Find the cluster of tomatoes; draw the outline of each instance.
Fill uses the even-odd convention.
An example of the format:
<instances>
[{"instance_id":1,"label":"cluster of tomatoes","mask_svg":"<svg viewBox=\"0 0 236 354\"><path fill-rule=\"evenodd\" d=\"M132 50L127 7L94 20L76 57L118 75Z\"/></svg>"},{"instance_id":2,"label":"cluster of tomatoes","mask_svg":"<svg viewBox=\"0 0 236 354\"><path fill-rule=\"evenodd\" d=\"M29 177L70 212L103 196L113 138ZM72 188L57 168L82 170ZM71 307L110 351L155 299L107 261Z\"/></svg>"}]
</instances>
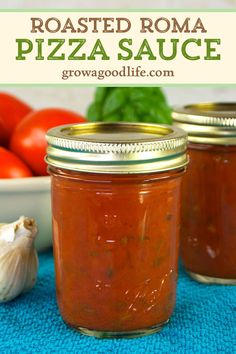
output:
<instances>
[{"instance_id":1,"label":"cluster of tomatoes","mask_svg":"<svg viewBox=\"0 0 236 354\"><path fill-rule=\"evenodd\" d=\"M87 121L81 115L68 110L57 108L50 108L38 110L34 110L27 104L15 97L6 93L0 93L0 178L18 178L36 176L42 176L47 175L47 167L44 160L47 146L45 135L48 130L56 126L73 123L81 123Z\"/></svg>"}]
</instances>

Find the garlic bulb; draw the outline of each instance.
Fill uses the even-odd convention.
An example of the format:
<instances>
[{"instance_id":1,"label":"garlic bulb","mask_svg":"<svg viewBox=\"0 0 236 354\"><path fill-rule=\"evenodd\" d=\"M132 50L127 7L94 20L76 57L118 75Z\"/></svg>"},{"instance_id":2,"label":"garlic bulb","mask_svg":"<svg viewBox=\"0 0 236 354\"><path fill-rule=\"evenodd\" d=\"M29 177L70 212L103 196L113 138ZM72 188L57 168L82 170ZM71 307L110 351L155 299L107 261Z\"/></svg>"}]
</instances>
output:
<instances>
[{"instance_id":1,"label":"garlic bulb","mask_svg":"<svg viewBox=\"0 0 236 354\"><path fill-rule=\"evenodd\" d=\"M13 299L23 292L30 290L35 285L38 267L38 260L37 253L34 247L34 240L37 234L37 226L34 220L23 216L14 222L9 224L1 224L0 227L0 302L5 302Z\"/></svg>"}]
</instances>

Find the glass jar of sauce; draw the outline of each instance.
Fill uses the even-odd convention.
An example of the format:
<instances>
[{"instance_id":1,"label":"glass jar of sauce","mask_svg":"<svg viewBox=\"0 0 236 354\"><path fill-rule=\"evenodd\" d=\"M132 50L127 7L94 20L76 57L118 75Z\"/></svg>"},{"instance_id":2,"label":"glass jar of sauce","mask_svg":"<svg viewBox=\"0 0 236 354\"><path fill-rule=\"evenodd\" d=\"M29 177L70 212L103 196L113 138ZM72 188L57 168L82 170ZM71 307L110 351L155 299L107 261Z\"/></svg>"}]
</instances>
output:
<instances>
[{"instance_id":1,"label":"glass jar of sauce","mask_svg":"<svg viewBox=\"0 0 236 354\"><path fill-rule=\"evenodd\" d=\"M173 116L176 125L186 130L189 137L189 149L190 161L188 172L184 177L183 188L183 206L181 240L181 253L184 266L192 278L201 282L208 283L236 284L236 103L207 103L184 106L175 109Z\"/></svg>"},{"instance_id":2,"label":"glass jar of sauce","mask_svg":"<svg viewBox=\"0 0 236 354\"><path fill-rule=\"evenodd\" d=\"M100 337L135 337L159 331L171 316L175 303L179 234L180 202L181 181L187 163L186 150L187 138L185 132L178 128L148 124L112 123L89 123L54 128L47 133L48 146L47 160L52 182L52 197L53 231L57 297L61 314L66 323L85 334Z\"/></svg>"}]
</instances>

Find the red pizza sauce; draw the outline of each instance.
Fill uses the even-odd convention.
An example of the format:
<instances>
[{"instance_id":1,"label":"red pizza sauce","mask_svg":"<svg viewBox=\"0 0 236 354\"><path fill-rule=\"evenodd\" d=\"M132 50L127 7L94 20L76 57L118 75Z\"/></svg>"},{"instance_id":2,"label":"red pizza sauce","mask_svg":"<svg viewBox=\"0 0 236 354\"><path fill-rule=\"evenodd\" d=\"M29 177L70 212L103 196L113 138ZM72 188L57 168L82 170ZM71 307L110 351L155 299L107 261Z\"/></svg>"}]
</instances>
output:
<instances>
[{"instance_id":1,"label":"red pizza sauce","mask_svg":"<svg viewBox=\"0 0 236 354\"><path fill-rule=\"evenodd\" d=\"M69 172L57 169L49 169L52 176L52 196L54 249L56 273L57 299L62 316L67 323L74 327L82 327L98 331L127 331L147 328L166 322L173 312L175 301L179 236L180 198L180 186L183 170L175 172L136 175L129 176L105 175Z\"/></svg>"},{"instance_id":2,"label":"red pizza sauce","mask_svg":"<svg viewBox=\"0 0 236 354\"><path fill-rule=\"evenodd\" d=\"M183 190L182 236L181 239L181 253L183 262L186 269L191 272L210 277L226 279L236 279L236 146L227 146L200 144L196 144L190 143L189 148L190 161L189 165L188 172L184 177Z\"/></svg>"}]
</instances>

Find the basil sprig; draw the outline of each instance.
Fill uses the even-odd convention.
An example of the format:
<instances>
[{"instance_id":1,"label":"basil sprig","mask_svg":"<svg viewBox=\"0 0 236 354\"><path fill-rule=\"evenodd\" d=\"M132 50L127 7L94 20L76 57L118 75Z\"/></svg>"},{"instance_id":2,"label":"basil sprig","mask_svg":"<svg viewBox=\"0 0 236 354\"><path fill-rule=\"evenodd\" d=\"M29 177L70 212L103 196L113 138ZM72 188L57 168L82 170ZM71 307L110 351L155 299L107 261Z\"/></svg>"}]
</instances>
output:
<instances>
[{"instance_id":1,"label":"basil sprig","mask_svg":"<svg viewBox=\"0 0 236 354\"><path fill-rule=\"evenodd\" d=\"M94 100L89 107L87 112L87 116L90 121L105 121L114 122L118 121L139 122L144 122L166 124L172 124L171 111L163 92L160 87L102 87L96 89Z\"/></svg>"}]
</instances>

